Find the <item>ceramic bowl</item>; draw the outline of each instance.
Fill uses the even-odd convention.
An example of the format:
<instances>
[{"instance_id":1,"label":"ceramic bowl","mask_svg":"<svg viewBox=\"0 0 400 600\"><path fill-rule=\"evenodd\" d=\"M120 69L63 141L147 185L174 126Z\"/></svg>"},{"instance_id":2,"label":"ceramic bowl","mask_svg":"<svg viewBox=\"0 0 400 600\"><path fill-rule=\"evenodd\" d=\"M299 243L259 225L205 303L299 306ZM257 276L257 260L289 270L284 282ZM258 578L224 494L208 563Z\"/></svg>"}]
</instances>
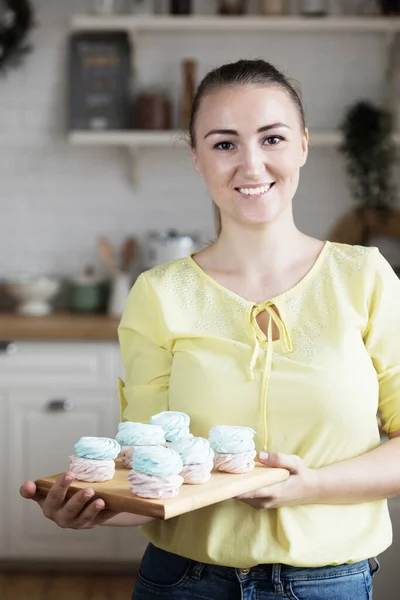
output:
<instances>
[{"instance_id":1,"label":"ceramic bowl","mask_svg":"<svg viewBox=\"0 0 400 600\"><path fill-rule=\"evenodd\" d=\"M60 290L61 283L55 279L43 276L36 277L22 276L14 280L6 282L6 290L18 303L17 312L24 315L37 316L43 316L49 314L52 309L50 302Z\"/></svg>"}]
</instances>

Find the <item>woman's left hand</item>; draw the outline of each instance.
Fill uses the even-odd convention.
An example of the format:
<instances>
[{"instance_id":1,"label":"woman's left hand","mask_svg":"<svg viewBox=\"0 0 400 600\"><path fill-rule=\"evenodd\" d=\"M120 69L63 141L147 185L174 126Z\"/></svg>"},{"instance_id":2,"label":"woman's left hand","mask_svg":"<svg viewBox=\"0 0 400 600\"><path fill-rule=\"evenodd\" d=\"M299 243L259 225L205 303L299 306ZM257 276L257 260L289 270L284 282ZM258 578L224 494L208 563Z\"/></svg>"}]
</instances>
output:
<instances>
[{"instance_id":1,"label":"woman's left hand","mask_svg":"<svg viewBox=\"0 0 400 600\"><path fill-rule=\"evenodd\" d=\"M299 456L279 453L272 453L260 452L257 457L258 461L268 467L281 468L287 469L290 473L289 478L285 481L261 488L244 494L236 498L249 504L257 509L279 508L279 507L303 504L311 504L317 502L319 483L317 471L306 467L303 461Z\"/></svg>"}]
</instances>

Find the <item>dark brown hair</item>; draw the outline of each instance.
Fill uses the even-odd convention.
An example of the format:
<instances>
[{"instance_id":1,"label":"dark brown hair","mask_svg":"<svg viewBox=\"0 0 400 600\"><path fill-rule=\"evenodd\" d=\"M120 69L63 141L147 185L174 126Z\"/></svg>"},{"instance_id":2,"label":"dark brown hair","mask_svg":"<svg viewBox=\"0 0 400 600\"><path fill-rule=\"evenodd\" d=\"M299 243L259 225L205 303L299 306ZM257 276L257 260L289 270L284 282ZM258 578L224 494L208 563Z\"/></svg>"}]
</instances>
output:
<instances>
[{"instance_id":1,"label":"dark brown hair","mask_svg":"<svg viewBox=\"0 0 400 600\"><path fill-rule=\"evenodd\" d=\"M285 91L294 103L297 109L303 131L306 128L303 104L300 95L295 86L288 78L271 64L261 59L251 60L242 60L236 62L225 64L207 73L198 86L192 105L189 126L189 137L191 149L195 149L196 143L195 124L202 98L208 94L223 87L234 86L255 85L259 86L268 85L280 88ZM220 211L214 203L217 232L220 233L221 227Z\"/></svg>"}]
</instances>

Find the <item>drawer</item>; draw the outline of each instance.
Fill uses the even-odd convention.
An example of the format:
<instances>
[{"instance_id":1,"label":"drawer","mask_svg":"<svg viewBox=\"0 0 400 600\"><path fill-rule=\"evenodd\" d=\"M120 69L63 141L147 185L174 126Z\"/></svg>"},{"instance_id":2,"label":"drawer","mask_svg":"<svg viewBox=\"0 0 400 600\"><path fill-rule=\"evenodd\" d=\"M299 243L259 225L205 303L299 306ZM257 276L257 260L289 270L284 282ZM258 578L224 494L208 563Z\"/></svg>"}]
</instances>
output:
<instances>
[{"instance_id":1,"label":"drawer","mask_svg":"<svg viewBox=\"0 0 400 600\"><path fill-rule=\"evenodd\" d=\"M95 387L101 385L113 388L116 384L116 379L120 369L119 348L118 344L114 342L95 343L75 342L64 342L60 343L48 342L15 342L11 352L4 351L0 352L0 387L22 387L34 385L67 385L71 387Z\"/></svg>"}]
</instances>

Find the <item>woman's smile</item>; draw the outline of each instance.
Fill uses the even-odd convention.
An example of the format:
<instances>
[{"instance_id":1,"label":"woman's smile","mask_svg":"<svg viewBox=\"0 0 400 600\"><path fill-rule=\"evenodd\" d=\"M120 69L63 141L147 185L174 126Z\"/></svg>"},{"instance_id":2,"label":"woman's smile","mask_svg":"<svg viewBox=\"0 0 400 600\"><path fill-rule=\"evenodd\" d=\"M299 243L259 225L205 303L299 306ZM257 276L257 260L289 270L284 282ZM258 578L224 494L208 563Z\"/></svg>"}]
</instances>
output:
<instances>
[{"instance_id":1,"label":"woman's smile","mask_svg":"<svg viewBox=\"0 0 400 600\"><path fill-rule=\"evenodd\" d=\"M257 199L265 196L268 194L275 184L275 182L270 182L272 183L253 185L246 185L240 186L234 189L247 199Z\"/></svg>"}]
</instances>

